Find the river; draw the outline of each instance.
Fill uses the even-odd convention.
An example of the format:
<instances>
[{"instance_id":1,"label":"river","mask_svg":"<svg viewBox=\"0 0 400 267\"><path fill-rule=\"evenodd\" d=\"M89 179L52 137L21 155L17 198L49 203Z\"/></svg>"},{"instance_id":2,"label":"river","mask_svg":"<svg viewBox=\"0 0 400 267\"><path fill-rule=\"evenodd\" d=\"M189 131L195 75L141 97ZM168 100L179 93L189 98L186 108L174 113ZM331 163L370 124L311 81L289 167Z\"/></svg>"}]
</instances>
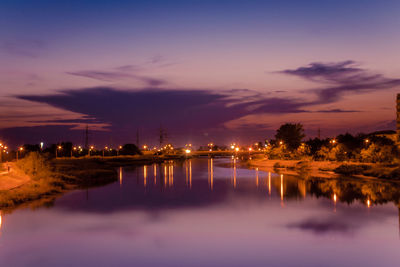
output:
<instances>
[{"instance_id":1,"label":"river","mask_svg":"<svg viewBox=\"0 0 400 267\"><path fill-rule=\"evenodd\" d=\"M400 266L399 211L398 204L400 188L390 183L349 179L338 180L288 176L240 167L235 159L209 159L205 158L154 165L119 168L119 181L105 186L69 192L48 205L34 209L25 208L1 214L0 229L0 266L152 266Z\"/></svg>"}]
</instances>

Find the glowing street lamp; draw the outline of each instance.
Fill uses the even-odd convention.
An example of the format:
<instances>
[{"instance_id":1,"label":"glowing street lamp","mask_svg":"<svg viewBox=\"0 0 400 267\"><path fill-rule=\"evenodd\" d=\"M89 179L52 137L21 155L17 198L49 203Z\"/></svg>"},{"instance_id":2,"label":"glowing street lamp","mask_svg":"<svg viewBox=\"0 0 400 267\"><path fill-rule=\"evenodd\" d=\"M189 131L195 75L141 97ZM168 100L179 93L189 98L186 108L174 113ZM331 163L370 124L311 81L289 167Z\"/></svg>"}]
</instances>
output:
<instances>
[{"instance_id":1,"label":"glowing street lamp","mask_svg":"<svg viewBox=\"0 0 400 267\"><path fill-rule=\"evenodd\" d=\"M74 146L72 150L71 148L71 159L73 156L73 151L77 151L77 147Z\"/></svg>"},{"instance_id":2,"label":"glowing street lamp","mask_svg":"<svg viewBox=\"0 0 400 267\"><path fill-rule=\"evenodd\" d=\"M235 150L237 153L239 151L239 147L236 147Z\"/></svg>"},{"instance_id":3,"label":"glowing street lamp","mask_svg":"<svg viewBox=\"0 0 400 267\"><path fill-rule=\"evenodd\" d=\"M19 153L23 153L21 152L25 149L23 147L19 147L17 151L17 160L16 158L17 162L19 158Z\"/></svg>"},{"instance_id":4,"label":"glowing street lamp","mask_svg":"<svg viewBox=\"0 0 400 267\"><path fill-rule=\"evenodd\" d=\"M105 150L108 150L108 146L105 146L105 147L102 152L104 158L105 152Z\"/></svg>"},{"instance_id":5,"label":"glowing street lamp","mask_svg":"<svg viewBox=\"0 0 400 267\"><path fill-rule=\"evenodd\" d=\"M208 145L210 153L213 149L214 145L213 143L209 143Z\"/></svg>"},{"instance_id":6,"label":"glowing street lamp","mask_svg":"<svg viewBox=\"0 0 400 267\"><path fill-rule=\"evenodd\" d=\"M62 146L57 146L56 149L56 158L58 158L58 150L61 150L62 148Z\"/></svg>"},{"instance_id":7,"label":"glowing street lamp","mask_svg":"<svg viewBox=\"0 0 400 267\"><path fill-rule=\"evenodd\" d=\"M90 146L88 153L89 156L91 156L91 152L94 148L94 146Z\"/></svg>"}]
</instances>

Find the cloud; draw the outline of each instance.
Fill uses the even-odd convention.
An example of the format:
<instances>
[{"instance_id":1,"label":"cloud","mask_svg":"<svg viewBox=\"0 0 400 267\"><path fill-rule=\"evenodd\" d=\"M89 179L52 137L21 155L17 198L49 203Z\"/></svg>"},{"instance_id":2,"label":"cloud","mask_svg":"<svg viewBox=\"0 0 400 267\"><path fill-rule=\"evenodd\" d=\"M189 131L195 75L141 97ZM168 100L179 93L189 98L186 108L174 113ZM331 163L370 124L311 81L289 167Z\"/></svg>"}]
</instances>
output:
<instances>
[{"instance_id":1,"label":"cloud","mask_svg":"<svg viewBox=\"0 0 400 267\"><path fill-rule=\"evenodd\" d=\"M102 81L110 82L112 81L121 79L126 78L132 78L132 75L121 72L114 71L114 72L99 71L91 70L86 70L88 71L67 72L67 74L84 77L86 78L90 78Z\"/></svg>"},{"instance_id":2,"label":"cloud","mask_svg":"<svg viewBox=\"0 0 400 267\"><path fill-rule=\"evenodd\" d=\"M363 93L371 91L375 91L391 89L400 86L400 79L396 79L384 77L382 74L374 73L362 68L359 68L355 62L350 60L334 63L322 63L318 62L309 64L308 66L300 67L296 69L289 69L281 71L279 73L296 76L308 80L328 85L324 87L317 89L308 90L307 92L316 93L319 99L313 104L324 104L338 101L346 93Z\"/></svg>"},{"instance_id":3,"label":"cloud","mask_svg":"<svg viewBox=\"0 0 400 267\"><path fill-rule=\"evenodd\" d=\"M317 235L330 233L333 232L337 232L345 234L352 230L354 230L353 229L352 225L344 223L345 222L335 221L330 219L330 220L323 220L311 218L300 222L298 223L293 223L286 226L289 228L293 228L305 231L309 231Z\"/></svg>"},{"instance_id":4,"label":"cloud","mask_svg":"<svg viewBox=\"0 0 400 267\"><path fill-rule=\"evenodd\" d=\"M293 70L289 69L281 71L281 73L298 76L302 78L308 79L313 81L332 82L336 83L346 81L350 77L358 74L364 70L354 67L355 62L350 60L346 61L335 63L322 63L314 62L316 63L311 63L307 66L298 68Z\"/></svg>"},{"instance_id":5,"label":"cloud","mask_svg":"<svg viewBox=\"0 0 400 267\"><path fill-rule=\"evenodd\" d=\"M349 113L362 112L360 111L354 110L350 110L336 109L329 109L325 110L319 110L315 112L326 113Z\"/></svg>"},{"instance_id":6,"label":"cloud","mask_svg":"<svg viewBox=\"0 0 400 267\"><path fill-rule=\"evenodd\" d=\"M129 64L115 67L110 69L96 70L82 70L66 72L67 74L82 77L89 78L105 82L114 82L126 80L136 80L142 82L146 86L155 87L169 83L163 79L151 77L148 75L141 74L144 72L153 70L158 68L162 68L170 66L177 63L167 62L161 55L157 55L144 62L140 64Z\"/></svg>"},{"instance_id":7,"label":"cloud","mask_svg":"<svg viewBox=\"0 0 400 267\"><path fill-rule=\"evenodd\" d=\"M37 40L7 40L1 43L0 44L0 49L9 54L26 57L36 58L37 57L43 52L45 48L45 44L43 41Z\"/></svg>"},{"instance_id":8,"label":"cloud","mask_svg":"<svg viewBox=\"0 0 400 267\"><path fill-rule=\"evenodd\" d=\"M154 129L162 125L179 133L194 132L199 135L207 130L221 128L225 128L224 124L229 121L237 119L247 115L264 113L281 114L307 112L302 109L304 103L297 99L265 97L256 92L248 90L235 90L235 98L230 97L232 91L216 92L209 90L193 90L144 88L140 90L120 90L109 87L99 87L97 88L86 88L75 90L63 90L56 94L44 95L20 95L16 98L48 105L79 114L83 114L99 123L110 125L109 129L118 133L135 131L139 127L143 129ZM62 117L57 120L51 122L66 122Z\"/></svg>"},{"instance_id":9,"label":"cloud","mask_svg":"<svg viewBox=\"0 0 400 267\"><path fill-rule=\"evenodd\" d=\"M126 71L131 67L123 66L122 71L120 67L120 69L113 71L103 71L91 70L72 72L67 72L67 74L88 78L94 79L106 82L111 82L129 79L137 80L143 83L148 86L158 86L168 83L162 79L153 78L129 73Z\"/></svg>"}]
</instances>

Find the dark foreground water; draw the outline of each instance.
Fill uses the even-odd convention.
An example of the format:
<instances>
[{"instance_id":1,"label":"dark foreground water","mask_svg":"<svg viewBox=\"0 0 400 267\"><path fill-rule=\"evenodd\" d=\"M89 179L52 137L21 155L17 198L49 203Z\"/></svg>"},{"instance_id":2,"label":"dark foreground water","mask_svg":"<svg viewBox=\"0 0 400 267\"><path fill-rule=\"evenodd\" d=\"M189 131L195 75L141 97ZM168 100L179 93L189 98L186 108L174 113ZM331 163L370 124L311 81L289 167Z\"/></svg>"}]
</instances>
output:
<instances>
[{"instance_id":1,"label":"dark foreground water","mask_svg":"<svg viewBox=\"0 0 400 267\"><path fill-rule=\"evenodd\" d=\"M313 180L239 168L232 159L199 159L182 162L120 169L120 178L118 182L102 187L72 192L56 200L53 206L34 209L21 209L9 214L2 214L0 242L0 266L208 266L400 266L399 211L398 204L400 188L390 183L350 180Z\"/></svg>"}]
</instances>

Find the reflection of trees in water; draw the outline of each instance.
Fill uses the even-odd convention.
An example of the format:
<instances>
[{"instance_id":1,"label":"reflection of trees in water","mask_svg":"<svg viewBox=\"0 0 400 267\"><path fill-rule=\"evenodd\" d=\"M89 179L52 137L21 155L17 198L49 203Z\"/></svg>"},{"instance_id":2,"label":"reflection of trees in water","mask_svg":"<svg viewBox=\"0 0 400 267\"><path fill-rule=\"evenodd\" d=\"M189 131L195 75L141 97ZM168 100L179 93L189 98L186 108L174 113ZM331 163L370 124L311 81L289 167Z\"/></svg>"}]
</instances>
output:
<instances>
[{"instance_id":1,"label":"reflection of trees in water","mask_svg":"<svg viewBox=\"0 0 400 267\"><path fill-rule=\"evenodd\" d=\"M327 179L321 178L316 179L314 178L304 179L291 176L285 176L284 190L286 199L303 197L307 194L318 197L324 197L333 199L334 195L336 195L338 201L347 203L349 204L358 201L367 204L369 199L371 205L392 202L398 206L400 203L400 184L395 182L374 180L359 180L348 178ZM280 183L277 178L274 182L274 186L279 189Z\"/></svg>"}]
</instances>

